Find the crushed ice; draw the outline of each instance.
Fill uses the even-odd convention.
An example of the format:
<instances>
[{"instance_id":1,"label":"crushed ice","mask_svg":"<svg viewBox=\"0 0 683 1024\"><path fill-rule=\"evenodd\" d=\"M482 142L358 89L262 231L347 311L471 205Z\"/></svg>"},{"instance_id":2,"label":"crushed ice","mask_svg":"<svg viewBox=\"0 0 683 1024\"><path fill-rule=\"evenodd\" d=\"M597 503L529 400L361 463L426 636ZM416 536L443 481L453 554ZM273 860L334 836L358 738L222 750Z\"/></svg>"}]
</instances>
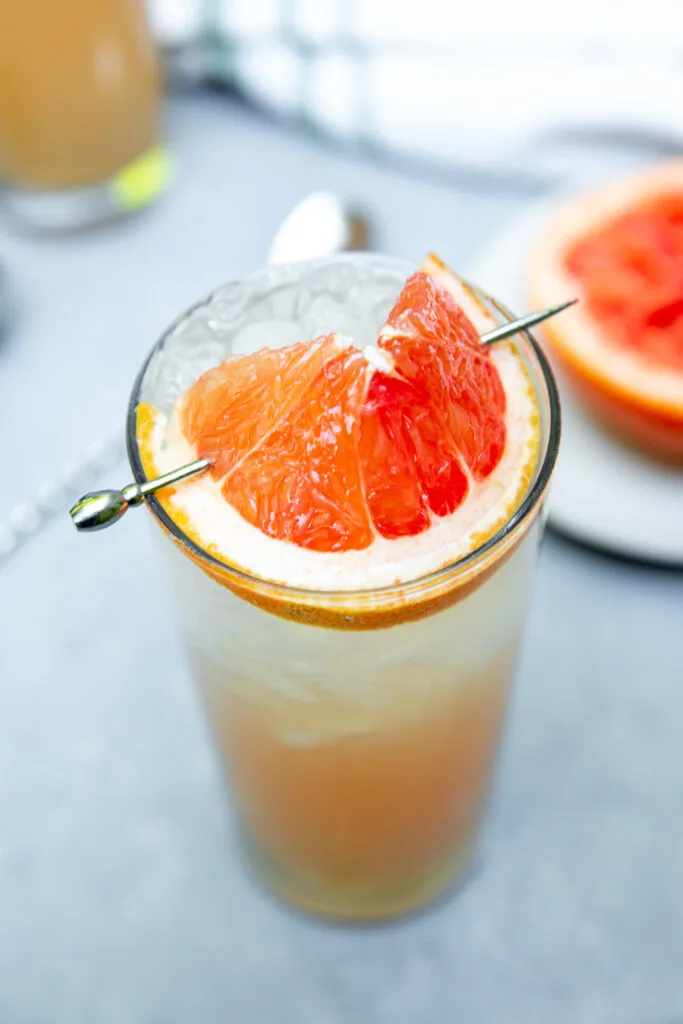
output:
<instances>
[{"instance_id":1,"label":"crushed ice","mask_svg":"<svg viewBox=\"0 0 683 1024\"><path fill-rule=\"evenodd\" d=\"M271 267L219 288L176 324L167 334L162 345L149 362L140 397L168 414L177 397L186 390L208 369L219 364L230 354L251 354L263 347L278 348L324 334L337 333L351 338L373 364L386 371L385 356L372 346L411 268L407 265L404 273L385 269L379 260L373 266L372 257L363 257L356 265L343 259L327 261L322 265L305 264Z\"/></svg>"}]
</instances>

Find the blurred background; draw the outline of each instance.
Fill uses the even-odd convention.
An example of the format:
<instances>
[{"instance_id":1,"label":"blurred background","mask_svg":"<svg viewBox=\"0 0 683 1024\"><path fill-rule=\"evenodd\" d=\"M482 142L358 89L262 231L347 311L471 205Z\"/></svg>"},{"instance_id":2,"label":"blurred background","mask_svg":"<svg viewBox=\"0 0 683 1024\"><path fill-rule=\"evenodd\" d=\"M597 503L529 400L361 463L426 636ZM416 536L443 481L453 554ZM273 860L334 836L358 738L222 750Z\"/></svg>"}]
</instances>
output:
<instances>
[{"instance_id":1,"label":"blurred background","mask_svg":"<svg viewBox=\"0 0 683 1024\"><path fill-rule=\"evenodd\" d=\"M566 433L538 580L482 870L463 893L423 915L382 929L334 928L285 910L253 884L238 863L218 774L179 648L143 513L96 538L76 536L65 511L82 491L129 481L122 437L128 394L148 349L172 320L215 285L265 264L277 235L280 253L292 259L361 243L418 263L429 250L522 313L529 253L561 202L682 154L683 15L667 0L613 7L579 0L560 16L533 0L467 5L425 0L418 6L377 0L100 0L0 0L0 875L0 1024L174 1024L186 1021L285 1024L403 1024L409 1022L671 1024L683 1020L683 816L683 681L676 641L683 617L683 477L680 469L612 439L564 386Z\"/></svg>"}]
</instances>

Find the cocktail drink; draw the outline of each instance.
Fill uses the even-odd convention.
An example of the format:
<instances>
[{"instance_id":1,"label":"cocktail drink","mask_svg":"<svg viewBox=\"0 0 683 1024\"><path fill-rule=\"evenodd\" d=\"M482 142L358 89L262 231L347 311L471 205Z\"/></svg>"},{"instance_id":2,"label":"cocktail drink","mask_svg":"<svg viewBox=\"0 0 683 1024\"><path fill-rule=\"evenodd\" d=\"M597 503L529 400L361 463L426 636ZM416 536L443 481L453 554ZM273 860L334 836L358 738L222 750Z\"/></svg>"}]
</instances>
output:
<instances>
[{"instance_id":1,"label":"cocktail drink","mask_svg":"<svg viewBox=\"0 0 683 1024\"><path fill-rule=\"evenodd\" d=\"M431 257L419 272L404 262L370 254L267 269L220 289L178 321L155 347L134 388L129 415L129 448L135 479L142 480L202 456L211 459L211 471L150 499L152 514L171 542L164 542L179 620L252 864L270 887L292 902L320 913L353 919L390 916L432 900L469 869L475 851L536 560L542 504L558 448L559 416L555 388L544 358L528 336L485 349L477 336L495 325L494 307Z\"/></svg>"}]
</instances>

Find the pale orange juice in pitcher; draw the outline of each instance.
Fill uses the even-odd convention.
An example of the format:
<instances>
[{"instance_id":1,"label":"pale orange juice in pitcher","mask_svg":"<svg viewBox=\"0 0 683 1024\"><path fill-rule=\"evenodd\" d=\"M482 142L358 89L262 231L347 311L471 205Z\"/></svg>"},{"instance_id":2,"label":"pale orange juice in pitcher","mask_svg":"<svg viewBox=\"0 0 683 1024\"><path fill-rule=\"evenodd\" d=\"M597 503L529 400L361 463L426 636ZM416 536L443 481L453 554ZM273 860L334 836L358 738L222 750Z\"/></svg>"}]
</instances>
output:
<instances>
[{"instance_id":1,"label":"pale orange juice in pitcher","mask_svg":"<svg viewBox=\"0 0 683 1024\"><path fill-rule=\"evenodd\" d=\"M46 227L76 225L145 203L159 191L165 176L165 160L158 144L160 129L160 80L158 59L149 29L143 0L0 0L0 176L7 204L21 216Z\"/></svg>"}]
</instances>

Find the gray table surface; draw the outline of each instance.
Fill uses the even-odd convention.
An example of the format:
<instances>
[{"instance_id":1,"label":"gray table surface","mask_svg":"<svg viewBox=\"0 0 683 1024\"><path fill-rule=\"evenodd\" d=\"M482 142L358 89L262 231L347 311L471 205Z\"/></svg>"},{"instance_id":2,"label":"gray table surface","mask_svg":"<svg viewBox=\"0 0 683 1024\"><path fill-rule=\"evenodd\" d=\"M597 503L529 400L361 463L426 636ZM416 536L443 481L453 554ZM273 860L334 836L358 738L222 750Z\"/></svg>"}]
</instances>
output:
<instances>
[{"instance_id":1,"label":"gray table surface","mask_svg":"<svg viewBox=\"0 0 683 1024\"><path fill-rule=\"evenodd\" d=\"M680 652L683 600L680 574L611 561L551 536L546 538L481 870L458 895L422 915L388 926L360 929L327 925L289 912L250 882L237 859L218 774L174 630L144 514L132 514L115 531L80 539L62 515L0 568L0 1024L451 1024L584 1024L679 1024L683 1019L683 683ZM463 269L521 197L439 182L331 150L265 122L219 98L183 97L173 102L169 129L178 157L178 177L169 197L146 215L105 230L57 240L34 239L0 228L0 255L10 271L19 312L0 349L0 514L80 453L86 441L121 424L130 384L147 349L169 320L212 285L261 264L273 231L293 203L312 188L331 187L367 203L377 217L377 247L417 260L430 248ZM107 478L121 484L128 473L122 461Z\"/></svg>"}]
</instances>

